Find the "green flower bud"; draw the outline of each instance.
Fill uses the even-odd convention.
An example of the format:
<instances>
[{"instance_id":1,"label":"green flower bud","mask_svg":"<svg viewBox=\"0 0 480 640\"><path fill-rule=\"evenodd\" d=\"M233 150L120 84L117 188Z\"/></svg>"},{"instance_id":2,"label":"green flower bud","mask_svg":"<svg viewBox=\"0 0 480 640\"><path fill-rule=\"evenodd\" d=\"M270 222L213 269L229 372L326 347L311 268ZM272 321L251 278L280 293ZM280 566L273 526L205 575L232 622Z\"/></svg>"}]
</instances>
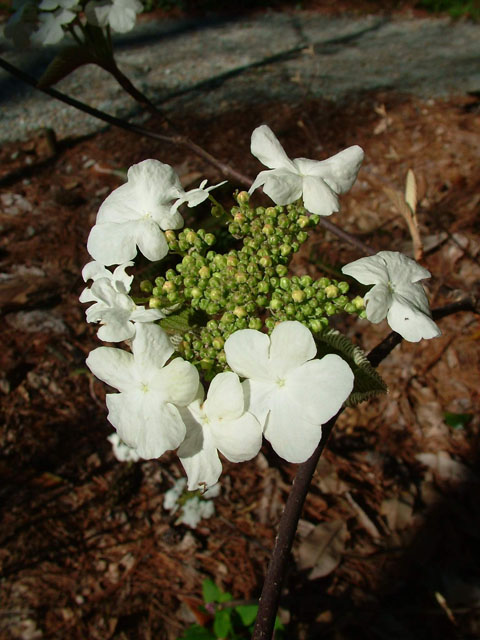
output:
<instances>
[{"instance_id":1,"label":"green flower bud","mask_svg":"<svg viewBox=\"0 0 480 640\"><path fill-rule=\"evenodd\" d=\"M165 282L165 278L161 277L157 277L156 279L155 277L155 283L156 287L160 287L161 288Z\"/></svg>"},{"instance_id":2,"label":"green flower bud","mask_svg":"<svg viewBox=\"0 0 480 640\"><path fill-rule=\"evenodd\" d=\"M293 304L289 304L285 306L285 311L288 316L294 316L296 312L295 306Z\"/></svg>"},{"instance_id":3,"label":"green flower bud","mask_svg":"<svg viewBox=\"0 0 480 640\"><path fill-rule=\"evenodd\" d=\"M299 227L303 229L309 225L309 219L307 216L303 215L298 217L297 223L299 226Z\"/></svg>"},{"instance_id":4,"label":"green flower bud","mask_svg":"<svg viewBox=\"0 0 480 640\"><path fill-rule=\"evenodd\" d=\"M214 302L209 302L211 303L208 303L205 309L206 313L209 315L214 315L218 313L220 309L219 305Z\"/></svg>"},{"instance_id":5,"label":"green flower bud","mask_svg":"<svg viewBox=\"0 0 480 640\"><path fill-rule=\"evenodd\" d=\"M325 293L328 299L336 298L339 293L339 288L332 284L326 287L325 288Z\"/></svg>"},{"instance_id":6,"label":"green flower bud","mask_svg":"<svg viewBox=\"0 0 480 640\"><path fill-rule=\"evenodd\" d=\"M151 293L153 289L153 287L152 283L148 280L145 280L140 283L140 290L143 292L147 293Z\"/></svg>"},{"instance_id":7,"label":"green flower bud","mask_svg":"<svg viewBox=\"0 0 480 640\"><path fill-rule=\"evenodd\" d=\"M262 326L262 322L260 318L255 317L251 317L248 323L248 328L256 330L260 330Z\"/></svg>"},{"instance_id":8,"label":"green flower bud","mask_svg":"<svg viewBox=\"0 0 480 640\"><path fill-rule=\"evenodd\" d=\"M331 284L331 282L328 278L324 277L322 277L316 282L318 282L318 286L322 288L325 288Z\"/></svg>"},{"instance_id":9,"label":"green flower bud","mask_svg":"<svg viewBox=\"0 0 480 640\"><path fill-rule=\"evenodd\" d=\"M289 255L292 251L292 246L288 244L282 244L280 247L280 251L281 255L285 257Z\"/></svg>"},{"instance_id":10,"label":"green flower bud","mask_svg":"<svg viewBox=\"0 0 480 640\"><path fill-rule=\"evenodd\" d=\"M310 217L311 225L313 226L318 224L320 219L320 216L316 214L312 214Z\"/></svg>"},{"instance_id":11,"label":"green flower bud","mask_svg":"<svg viewBox=\"0 0 480 640\"><path fill-rule=\"evenodd\" d=\"M160 299L155 297L151 297L149 300L149 307L153 309L160 309L164 306L165 306Z\"/></svg>"},{"instance_id":12,"label":"green flower bud","mask_svg":"<svg viewBox=\"0 0 480 640\"><path fill-rule=\"evenodd\" d=\"M264 280L263 280L259 282L257 286L257 292L260 294L264 293L268 293L270 289L269 283Z\"/></svg>"},{"instance_id":13,"label":"green flower bud","mask_svg":"<svg viewBox=\"0 0 480 640\"><path fill-rule=\"evenodd\" d=\"M259 264L263 269L272 265L272 260L270 256L264 256L259 259Z\"/></svg>"},{"instance_id":14,"label":"green flower bud","mask_svg":"<svg viewBox=\"0 0 480 640\"><path fill-rule=\"evenodd\" d=\"M364 310L363 310L359 313L359 317L362 319L366 319L367 317L366 311Z\"/></svg>"},{"instance_id":15,"label":"green flower bud","mask_svg":"<svg viewBox=\"0 0 480 640\"><path fill-rule=\"evenodd\" d=\"M346 304L344 308L344 311L351 314L356 313L357 309L356 309L355 305L350 302Z\"/></svg>"},{"instance_id":16,"label":"green flower bud","mask_svg":"<svg viewBox=\"0 0 480 640\"><path fill-rule=\"evenodd\" d=\"M166 282L165 282L162 288L163 292L168 293L175 291L176 291L176 286L173 281L168 281Z\"/></svg>"},{"instance_id":17,"label":"green flower bud","mask_svg":"<svg viewBox=\"0 0 480 640\"><path fill-rule=\"evenodd\" d=\"M309 320L308 325L308 326L312 332L317 333L321 332L323 328L322 323L317 319L312 319L314 320Z\"/></svg>"},{"instance_id":18,"label":"green flower bud","mask_svg":"<svg viewBox=\"0 0 480 640\"><path fill-rule=\"evenodd\" d=\"M274 329L276 325L276 322L274 318L269 317L265 319L265 324L268 330L270 330L270 331Z\"/></svg>"},{"instance_id":19,"label":"green flower bud","mask_svg":"<svg viewBox=\"0 0 480 640\"><path fill-rule=\"evenodd\" d=\"M358 310L364 309L365 307L365 303L364 298L363 298L360 296L356 296L351 302L355 307Z\"/></svg>"},{"instance_id":20,"label":"green flower bud","mask_svg":"<svg viewBox=\"0 0 480 640\"><path fill-rule=\"evenodd\" d=\"M198 287L193 287L191 290L191 292L192 298L197 299L201 298L202 296L202 290Z\"/></svg>"},{"instance_id":21,"label":"green flower bud","mask_svg":"<svg viewBox=\"0 0 480 640\"><path fill-rule=\"evenodd\" d=\"M276 218L277 216L277 211L275 207L269 207L264 210L264 213L266 216Z\"/></svg>"},{"instance_id":22,"label":"green flower bud","mask_svg":"<svg viewBox=\"0 0 480 640\"><path fill-rule=\"evenodd\" d=\"M243 283L247 282L248 278L247 274L245 272L241 271L237 271L235 275L235 281L238 283Z\"/></svg>"},{"instance_id":23,"label":"green flower bud","mask_svg":"<svg viewBox=\"0 0 480 640\"><path fill-rule=\"evenodd\" d=\"M177 240L175 231L171 229L169 229L164 232L164 234L166 239L169 244L176 241Z\"/></svg>"},{"instance_id":24,"label":"green flower bud","mask_svg":"<svg viewBox=\"0 0 480 640\"><path fill-rule=\"evenodd\" d=\"M303 322L305 318L304 313L300 310L295 313L294 319L299 322Z\"/></svg>"},{"instance_id":25,"label":"green flower bud","mask_svg":"<svg viewBox=\"0 0 480 640\"><path fill-rule=\"evenodd\" d=\"M156 297L162 297L163 293L163 289L160 287L154 287L152 290L152 295Z\"/></svg>"},{"instance_id":26,"label":"green flower bud","mask_svg":"<svg viewBox=\"0 0 480 640\"><path fill-rule=\"evenodd\" d=\"M292 284L289 278L285 277L281 277L279 283L281 288L287 291L289 291L291 288L291 284Z\"/></svg>"},{"instance_id":27,"label":"green flower bud","mask_svg":"<svg viewBox=\"0 0 480 640\"><path fill-rule=\"evenodd\" d=\"M338 287L342 294L346 294L349 291L350 287L348 283L344 281L342 281L338 283Z\"/></svg>"},{"instance_id":28,"label":"green flower bud","mask_svg":"<svg viewBox=\"0 0 480 640\"><path fill-rule=\"evenodd\" d=\"M315 291L312 286L305 286L304 291L303 289L306 299L311 299L315 295ZM301 277L301 281L302 283L302 279Z\"/></svg>"},{"instance_id":29,"label":"green flower bud","mask_svg":"<svg viewBox=\"0 0 480 640\"><path fill-rule=\"evenodd\" d=\"M257 306L261 308L265 308L268 304L268 298L265 296L260 295L256 297L256 302Z\"/></svg>"},{"instance_id":30,"label":"green flower bud","mask_svg":"<svg viewBox=\"0 0 480 640\"><path fill-rule=\"evenodd\" d=\"M217 361L221 364L225 364L226 362L226 355L224 351L222 349L217 355Z\"/></svg>"},{"instance_id":31,"label":"green flower bud","mask_svg":"<svg viewBox=\"0 0 480 640\"><path fill-rule=\"evenodd\" d=\"M270 236L275 233L273 232L275 231L273 226L270 224L265 224L262 229L262 233L267 236Z\"/></svg>"},{"instance_id":32,"label":"green flower bud","mask_svg":"<svg viewBox=\"0 0 480 640\"><path fill-rule=\"evenodd\" d=\"M205 358L204 358L199 362L201 369L205 371L209 371L212 369L213 365L213 359Z\"/></svg>"},{"instance_id":33,"label":"green flower bud","mask_svg":"<svg viewBox=\"0 0 480 640\"><path fill-rule=\"evenodd\" d=\"M314 311L310 304L306 303L307 304L302 305L301 310L305 317L308 317L312 315Z\"/></svg>"},{"instance_id":34,"label":"green flower bud","mask_svg":"<svg viewBox=\"0 0 480 640\"><path fill-rule=\"evenodd\" d=\"M232 267L236 267L237 266L239 261L236 255L228 255L226 258L226 266ZM223 258L223 256L218 256L221 258Z\"/></svg>"},{"instance_id":35,"label":"green flower bud","mask_svg":"<svg viewBox=\"0 0 480 640\"><path fill-rule=\"evenodd\" d=\"M222 216L223 212L222 208L221 207L217 205L213 205L211 208L211 213L212 217L218 218Z\"/></svg>"},{"instance_id":36,"label":"green flower bud","mask_svg":"<svg viewBox=\"0 0 480 640\"><path fill-rule=\"evenodd\" d=\"M279 277L284 277L286 276L288 272L288 268L284 265L277 265L275 268L275 270Z\"/></svg>"},{"instance_id":37,"label":"green flower bud","mask_svg":"<svg viewBox=\"0 0 480 640\"><path fill-rule=\"evenodd\" d=\"M219 337L215 337L213 341L212 340L212 345L215 350L220 351L222 348L223 350L224 342L223 338Z\"/></svg>"},{"instance_id":38,"label":"green flower bud","mask_svg":"<svg viewBox=\"0 0 480 640\"><path fill-rule=\"evenodd\" d=\"M170 303L175 303L179 301L180 297L178 293L179 292L174 291L167 293L167 298Z\"/></svg>"},{"instance_id":39,"label":"green flower bud","mask_svg":"<svg viewBox=\"0 0 480 640\"><path fill-rule=\"evenodd\" d=\"M256 311L257 307L256 303L252 301L246 303L245 308L248 315L250 315L254 313Z\"/></svg>"},{"instance_id":40,"label":"green flower bud","mask_svg":"<svg viewBox=\"0 0 480 640\"><path fill-rule=\"evenodd\" d=\"M325 311L327 315L334 315L337 311L337 310L334 304L330 302L327 302L325 305Z\"/></svg>"},{"instance_id":41,"label":"green flower bud","mask_svg":"<svg viewBox=\"0 0 480 640\"><path fill-rule=\"evenodd\" d=\"M245 191L242 191L237 194L236 199L239 205L249 204L250 197L249 193Z\"/></svg>"},{"instance_id":42,"label":"green flower bud","mask_svg":"<svg viewBox=\"0 0 480 640\"><path fill-rule=\"evenodd\" d=\"M246 318L242 317L236 320L235 325L236 329L240 329L239 330L247 328L247 322Z\"/></svg>"},{"instance_id":43,"label":"green flower bud","mask_svg":"<svg viewBox=\"0 0 480 640\"><path fill-rule=\"evenodd\" d=\"M347 296L342 295L342 296L337 297L334 301L337 307L341 308L345 307L345 306L349 301Z\"/></svg>"},{"instance_id":44,"label":"green flower bud","mask_svg":"<svg viewBox=\"0 0 480 640\"><path fill-rule=\"evenodd\" d=\"M233 310L233 314L238 318L242 318L246 316L248 314L247 313L246 309L242 306L236 306Z\"/></svg>"},{"instance_id":45,"label":"green flower bud","mask_svg":"<svg viewBox=\"0 0 480 640\"><path fill-rule=\"evenodd\" d=\"M292 298L295 303L301 303L305 299L305 295L303 291L300 289L294 289L291 293Z\"/></svg>"},{"instance_id":46,"label":"green flower bud","mask_svg":"<svg viewBox=\"0 0 480 640\"><path fill-rule=\"evenodd\" d=\"M279 278L275 277L270 277L270 285L275 288L279 286Z\"/></svg>"},{"instance_id":47,"label":"green flower bud","mask_svg":"<svg viewBox=\"0 0 480 640\"><path fill-rule=\"evenodd\" d=\"M269 308L273 311L275 311L279 310L283 307L283 303L281 300L273 298L270 302Z\"/></svg>"}]
</instances>

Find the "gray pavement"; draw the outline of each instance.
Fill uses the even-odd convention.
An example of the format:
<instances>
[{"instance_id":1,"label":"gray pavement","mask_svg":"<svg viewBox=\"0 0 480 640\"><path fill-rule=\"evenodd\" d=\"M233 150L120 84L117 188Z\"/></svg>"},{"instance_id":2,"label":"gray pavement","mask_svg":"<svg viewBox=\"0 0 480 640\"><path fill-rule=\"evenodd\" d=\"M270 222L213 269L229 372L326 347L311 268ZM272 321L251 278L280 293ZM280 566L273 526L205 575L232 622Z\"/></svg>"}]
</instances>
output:
<instances>
[{"instance_id":1,"label":"gray pavement","mask_svg":"<svg viewBox=\"0 0 480 640\"><path fill-rule=\"evenodd\" d=\"M341 100L364 91L380 89L405 92L424 97L440 97L480 90L480 25L464 21L454 22L447 18L409 19L388 19L376 16L333 18L304 11L282 13L272 12L251 16L203 21L148 21L140 24L129 34L116 40L118 65L143 92L169 112L215 115L228 109L280 100L292 103L318 97L334 100ZM59 137L88 133L104 127L102 123L25 86L0 69L0 141L25 138L41 126L53 127ZM79 69L58 84L56 88L93 106L120 117L131 117L138 113L136 105L107 73L90 65ZM18 52L11 49L4 39L0 39L0 55L36 77L40 76L56 50L51 48Z\"/></svg>"}]
</instances>

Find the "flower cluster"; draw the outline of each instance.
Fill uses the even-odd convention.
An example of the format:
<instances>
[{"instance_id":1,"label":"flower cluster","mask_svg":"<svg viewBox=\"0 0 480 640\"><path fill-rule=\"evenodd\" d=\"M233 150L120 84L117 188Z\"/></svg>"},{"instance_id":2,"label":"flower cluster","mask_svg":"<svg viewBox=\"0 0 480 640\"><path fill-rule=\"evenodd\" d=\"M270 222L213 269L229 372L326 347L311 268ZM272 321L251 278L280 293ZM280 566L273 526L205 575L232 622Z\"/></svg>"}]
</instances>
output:
<instances>
[{"instance_id":1,"label":"flower cluster","mask_svg":"<svg viewBox=\"0 0 480 640\"><path fill-rule=\"evenodd\" d=\"M149 460L175 448L188 477L188 491L214 486L222 472L221 456L234 463L249 460L259 452L264 437L279 456L292 463L309 459L321 440L322 425L335 415L353 391L356 379L349 363L336 352L317 357L317 343L328 326L330 317L344 311L377 322L386 317L391 326L411 341L440 333L431 319L424 290L418 282L430 273L401 254L386 252L348 264L342 272L374 287L364 298L349 295L349 284L342 280L289 275L289 263L320 218L338 209L338 195L352 186L364 153L354 146L325 161L289 160L272 131L264 124L252 134L252 152L271 169L260 173L250 191L262 185L277 206L251 206L248 192L236 193L237 204L228 212L212 197L205 181L196 189L185 191L171 166L149 159L130 168L127 182L110 194L100 208L86 246L94 260L84 267L83 278L94 282L81 294L81 301L93 303L86 311L88 322L100 322L98 338L112 342L128 340L131 351L106 346L93 349L86 362L96 376L119 392L107 394L108 418L131 455ZM181 205L195 206L209 198L213 203L211 213L218 223L216 232L183 227ZM139 251L154 263L168 257L168 268L154 267L161 275L135 283L127 271Z\"/></svg>"},{"instance_id":2,"label":"flower cluster","mask_svg":"<svg viewBox=\"0 0 480 640\"><path fill-rule=\"evenodd\" d=\"M30 44L37 45L54 45L59 43L64 37L67 32L75 35L77 39L85 35L85 28L88 24L103 28L109 28L116 32L123 33L130 31L134 27L137 15L144 9L140 0L91 0L87 3L83 0L13 0L12 7L14 11L5 28L5 36L13 41L14 45L19 48L24 48Z\"/></svg>"}]
</instances>

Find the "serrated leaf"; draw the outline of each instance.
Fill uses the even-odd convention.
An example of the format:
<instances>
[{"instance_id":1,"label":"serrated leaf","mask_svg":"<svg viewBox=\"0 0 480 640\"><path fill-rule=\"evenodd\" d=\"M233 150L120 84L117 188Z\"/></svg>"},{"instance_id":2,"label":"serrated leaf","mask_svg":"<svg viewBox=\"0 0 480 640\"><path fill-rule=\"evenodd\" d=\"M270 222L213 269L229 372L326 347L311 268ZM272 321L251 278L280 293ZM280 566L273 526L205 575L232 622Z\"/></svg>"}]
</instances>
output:
<instances>
[{"instance_id":1,"label":"serrated leaf","mask_svg":"<svg viewBox=\"0 0 480 640\"><path fill-rule=\"evenodd\" d=\"M349 397L345 403L348 406L354 406L377 395L387 392L387 386L374 367L372 367L365 354L359 347L354 345L348 338L339 332L333 329L327 331L316 337L318 350L317 355L320 358L329 353L333 353L338 355L344 359L350 366L354 374L354 387Z\"/></svg>"},{"instance_id":2,"label":"serrated leaf","mask_svg":"<svg viewBox=\"0 0 480 640\"><path fill-rule=\"evenodd\" d=\"M192 326L191 322L193 314L191 309L186 309L178 313L172 314L159 321L160 326L169 334L183 334L190 330Z\"/></svg>"},{"instance_id":3,"label":"serrated leaf","mask_svg":"<svg viewBox=\"0 0 480 640\"><path fill-rule=\"evenodd\" d=\"M230 618L231 614L231 610L224 609L217 612L214 619L213 630L216 638L227 638L228 634L232 629L231 619Z\"/></svg>"},{"instance_id":4,"label":"serrated leaf","mask_svg":"<svg viewBox=\"0 0 480 640\"><path fill-rule=\"evenodd\" d=\"M206 604L213 602L219 602L222 595L222 591L219 588L213 581L209 579L205 579L202 584L203 599Z\"/></svg>"},{"instance_id":5,"label":"serrated leaf","mask_svg":"<svg viewBox=\"0 0 480 640\"><path fill-rule=\"evenodd\" d=\"M244 626L250 626L255 620L257 616L258 610L258 605L239 605L234 609L239 615Z\"/></svg>"},{"instance_id":6,"label":"serrated leaf","mask_svg":"<svg viewBox=\"0 0 480 640\"><path fill-rule=\"evenodd\" d=\"M75 45L62 48L49 65L37 83L38 88L42 89L50 87L54 85L78 68L86 64L95 63L96 59L90 48L85 45L82 46Z\"/></svg>"}]
</instances>

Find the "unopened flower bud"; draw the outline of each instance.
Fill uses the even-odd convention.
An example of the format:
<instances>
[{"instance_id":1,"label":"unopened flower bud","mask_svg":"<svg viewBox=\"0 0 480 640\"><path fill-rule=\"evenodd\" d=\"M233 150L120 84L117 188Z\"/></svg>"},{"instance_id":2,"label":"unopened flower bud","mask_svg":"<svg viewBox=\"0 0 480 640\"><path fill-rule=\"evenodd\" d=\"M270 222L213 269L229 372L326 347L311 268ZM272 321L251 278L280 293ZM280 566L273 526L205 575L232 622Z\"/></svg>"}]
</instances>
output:
<instances>
[{"instance_id":1,"label":"unopened flower bud","mask_svg":"<svg viewBox=\"0 0 480 640\"><path fill-rule=\"evenodd\" d=\"M248 314L247 313L246 309L242 306L236 306L233 310L233 314L238 318L242 318L246 316Z\"/></svg>"},{"instance_id":2,"label":"unopened flower bud","mask_svg":"<svg viewBox=\"0 0 480 640\"><path fill-rule=\"evenodd\" d=\"M148 280L145 280L140 283L140 290L143 292L147 293L151 293L153 289L153 287L152 283Z\"/></svg>"},{"instance_id":3,"label":"unopened flower bud","mask_svg":"<svg viewBox=\"0 0 480 640\"><path fill-rule=\"evenodd\" d=\"M158 309L162 308L163 305L161 300L159 298L151 297L149 300L149 307L153 309Z\"/></svg>"},{"instance_id":4,"label":"unopened flower bud","mask_svg":"<svg viewBox=\"0 0 480 640\"><path fill-rule=\"evenodd\" d=\"M358 310L364 309L365 308L365 304L364 299L360 296L356 296L351 302L355 307Z\"/></svg>"},{"instance_id":5,"label":"unopened flower bud","mask_svg":"<svg viewBox=\"0 0 480 640\"><path fill-rule=\"evenodd\" d=\"M262 322L260 318L254 317L253 317L249 319L248 328L256 330L260 330L262 326Z\"/></svg>"},{"instance_id":6,"label":"unopened flower bud","mask_svg":"<svg viewBox=\"0 0 480 640\"><path fill-rule=\"evenodd\" d=\"M294 302L299 303L303 302L304 298L305 300L305 295L303 291L299 289L296 289L292 291L291 296Z\"/></svg>"},{"instance_id":7,"label":"unopened flower bud","mask_svg":"<svg viewBox=\"0 0 480 640\"><path fill-rule=\"evenodd\" d=\"M325 293L328 299L336 298L337 297L339 293L339 288L334 285L330 285L325 288Z\"/></svg>"}]
</instances>

